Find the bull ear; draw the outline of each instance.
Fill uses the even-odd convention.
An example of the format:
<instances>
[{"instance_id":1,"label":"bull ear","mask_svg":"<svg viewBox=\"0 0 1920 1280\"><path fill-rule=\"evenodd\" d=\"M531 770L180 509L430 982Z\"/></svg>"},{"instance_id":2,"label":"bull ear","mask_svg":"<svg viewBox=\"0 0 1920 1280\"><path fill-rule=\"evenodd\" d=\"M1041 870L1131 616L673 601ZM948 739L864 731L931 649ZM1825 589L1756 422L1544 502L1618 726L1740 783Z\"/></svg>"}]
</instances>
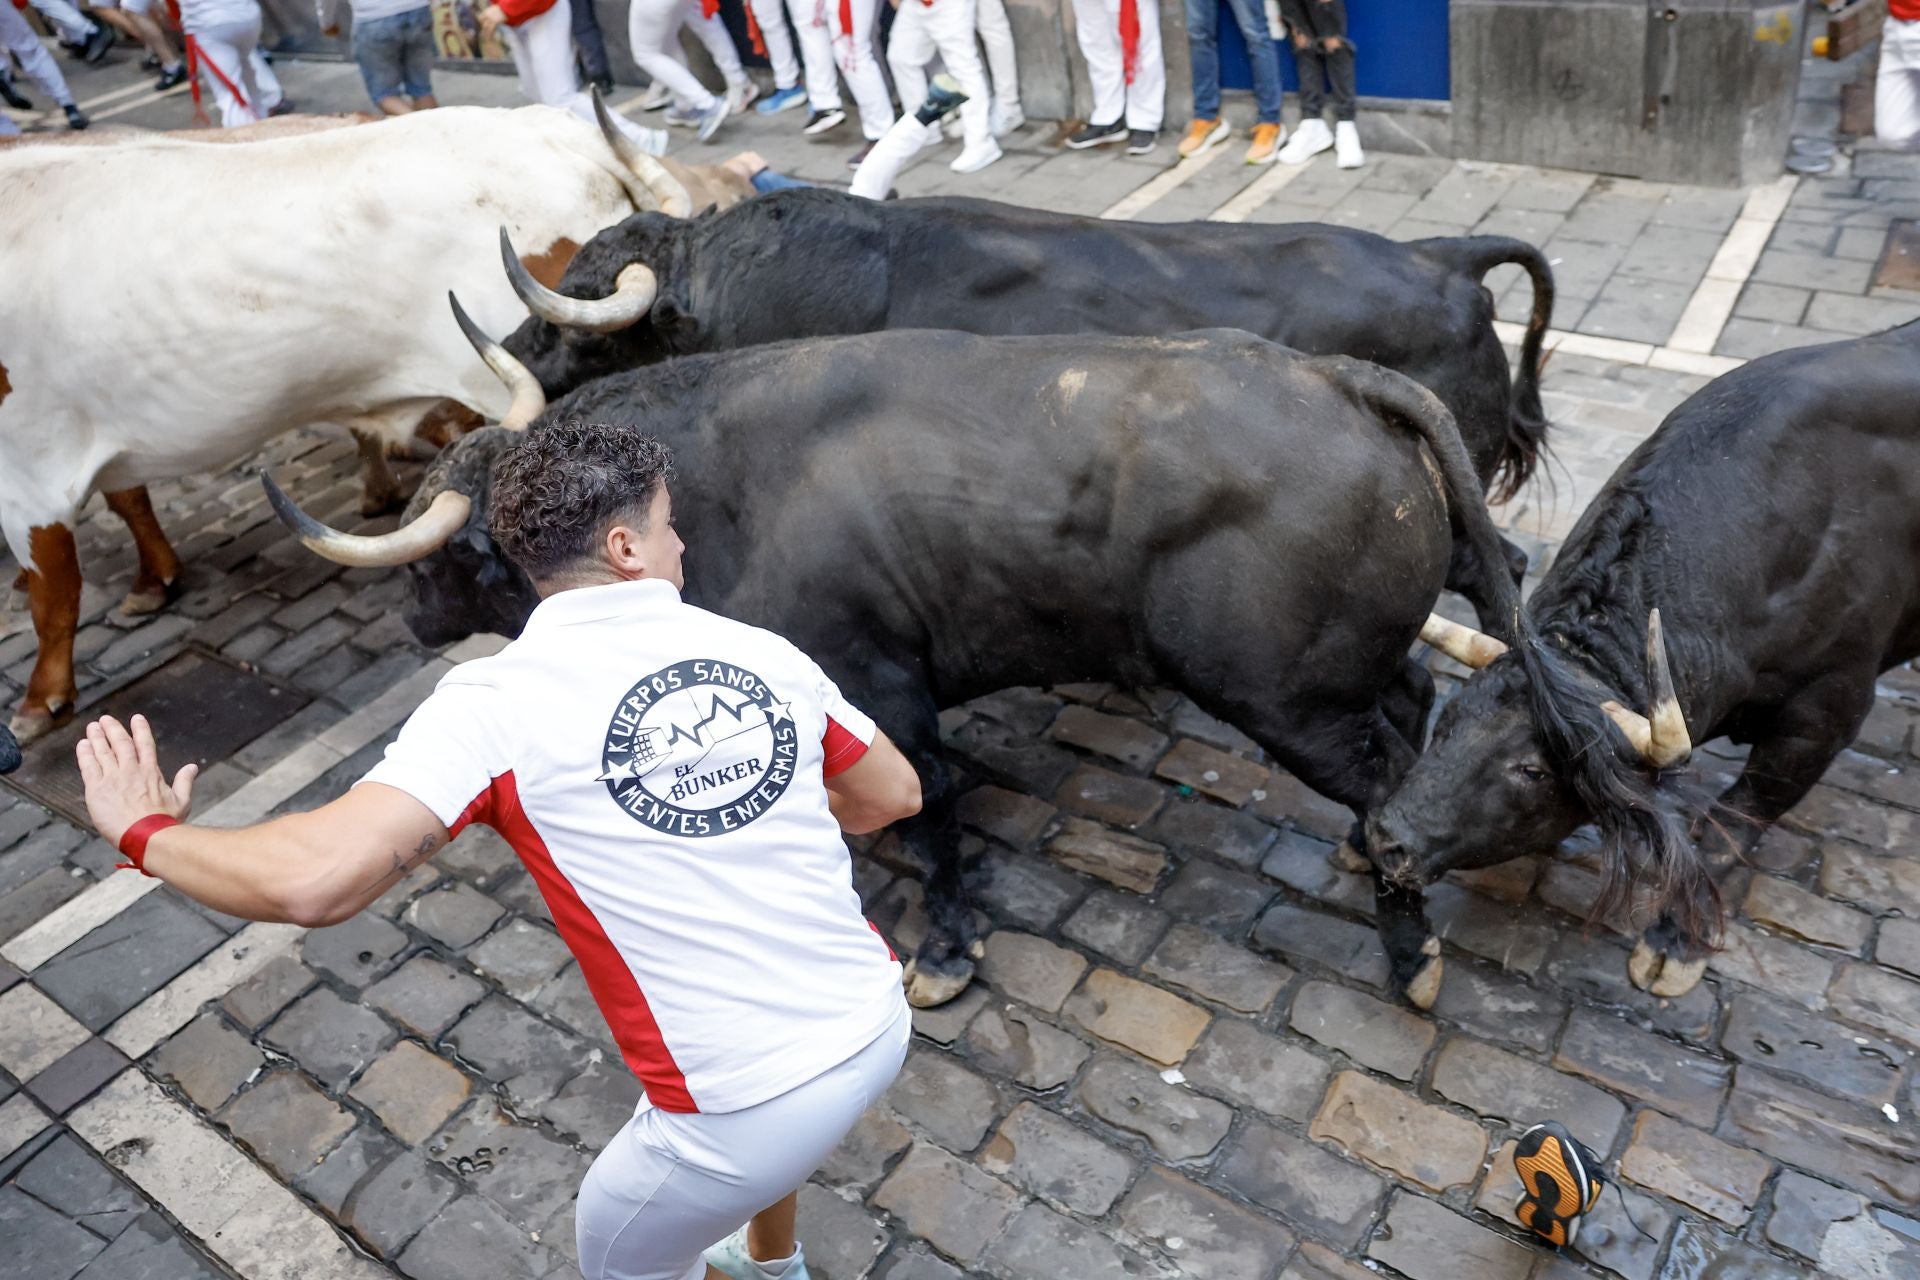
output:
<instances>
[{"instance_id":1,"label":"bull ear","mask_svg":"<svg viewBox=\"0 0 1920 1280\"><path fill-rule=\"evenodd\" d=\"M699 331L699 321L688 309L683 298L676 294L663 291L656 299L650 313L651 322L657 331L664 335L686 339L692 338Z\"/></svg>"}]
</instances>

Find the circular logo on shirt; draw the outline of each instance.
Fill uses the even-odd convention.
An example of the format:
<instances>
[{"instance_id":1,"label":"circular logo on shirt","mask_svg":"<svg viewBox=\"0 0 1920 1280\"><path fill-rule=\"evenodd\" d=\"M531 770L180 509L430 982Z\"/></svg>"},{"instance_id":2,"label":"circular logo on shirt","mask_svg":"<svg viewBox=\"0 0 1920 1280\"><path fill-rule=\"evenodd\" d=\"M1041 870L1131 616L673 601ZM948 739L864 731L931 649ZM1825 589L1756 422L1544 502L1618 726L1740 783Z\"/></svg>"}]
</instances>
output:
<instances>
[{"instance_id":1,"label":"circular logo on shirt","mask_svg":"<svg viewBox=\"0 0 1920 1280\"><path fill-rule=\"evenodd\" d=\"M616 803L634 819L666 835L688 837L709 837L740 829L764 814L786 792L797 763L798 735L789 709L757 674L721 660L692 659L670 665L637 682L622 699L612 717L603 746L601 780Z\"/></svg>"}]
</instances>

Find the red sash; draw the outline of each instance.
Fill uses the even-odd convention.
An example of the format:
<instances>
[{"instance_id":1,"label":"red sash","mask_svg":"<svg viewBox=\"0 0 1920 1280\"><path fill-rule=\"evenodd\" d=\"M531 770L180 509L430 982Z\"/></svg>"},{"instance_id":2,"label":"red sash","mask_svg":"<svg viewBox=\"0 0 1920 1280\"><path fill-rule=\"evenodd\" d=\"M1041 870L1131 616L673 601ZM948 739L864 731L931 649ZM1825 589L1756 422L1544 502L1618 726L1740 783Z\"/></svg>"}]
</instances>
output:
<instances>
[{"instance_id":1,"label":"red sash","mask_svg":"<svg viewBox=\"0 0 1920 1280\"><path fill-rule=\"evenodd\" d=\"M1131 84L1135 79L1140 31L1140 21L1136 0L1120 0L1119 19L1119 34L1122 46L1124 83Z\"/></svg>"}]
</instances>

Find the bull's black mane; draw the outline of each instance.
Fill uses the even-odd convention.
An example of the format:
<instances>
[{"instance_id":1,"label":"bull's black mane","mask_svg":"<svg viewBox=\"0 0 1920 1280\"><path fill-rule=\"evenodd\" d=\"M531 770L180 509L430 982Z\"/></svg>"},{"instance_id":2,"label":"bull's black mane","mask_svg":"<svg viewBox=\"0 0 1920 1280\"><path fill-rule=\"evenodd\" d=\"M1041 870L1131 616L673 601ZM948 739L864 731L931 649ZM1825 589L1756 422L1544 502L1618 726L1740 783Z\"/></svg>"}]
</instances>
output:
<instances>
[{"instance_id":1,"label":"bull's black mane","mask_svg":"<svg viewBox=\"0 0 1920 1280\"><path fill-rule=\"evenodd\" d=\"M1636 871L1658 903L1690 941L1711 942L1719 933L1723 911L1717 887L1688 830L1693 804L1640 762L1600 705L1608 696L1643 711L1649 706L1645 645L1649 597L1643 575L1659 560L1651 541L1660 536L1642 496L1623 486L1610 489L1568 543L1530 604L1518 651L1526 673L1531 715L1551 757L1601 831L1605 880L1593 914L1609 918L1629 905Z\"/></svg>"}]
</instances>

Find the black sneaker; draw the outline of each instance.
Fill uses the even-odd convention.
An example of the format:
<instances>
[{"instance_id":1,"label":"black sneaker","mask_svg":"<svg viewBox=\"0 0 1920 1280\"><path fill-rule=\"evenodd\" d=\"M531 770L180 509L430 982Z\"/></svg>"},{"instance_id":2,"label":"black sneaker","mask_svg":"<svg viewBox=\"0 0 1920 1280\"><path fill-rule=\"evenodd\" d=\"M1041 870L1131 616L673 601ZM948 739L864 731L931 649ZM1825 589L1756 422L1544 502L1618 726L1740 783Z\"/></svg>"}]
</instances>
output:
<instances>
[{"instance_id":1,"label":"black sneaker","mask_svg":"<svg viewBox=\"0 0 1920 1280\"><path fill-rule=\"evenodd\" d=\"M1067 139L1064 145L1070 149L1087 149L1098 146L1119 143L1127 140L1128 132L1121 121L1116 120L1108 124L1089 124Z\"/></svg>"},{"instance_id":2,"label":"black sneaker","mask_svg":"<svg viewBox=\"0 0 1920 1280\"><path fill-rule=\"evenodd\" d=\"M17 110L33 110L33 105L31 101L18 92L11 80L5 77L0 77L0 101L4 101L7 105Z\"/></svg>"},{"instance_id":3,"label":"black sneaker","mask_svg":"<svg viewBox=\"0 0 1920 1280\"><path fill-rule=\"evenodd\" d=\"M147 72L155 72L161 69L161 62L157 55L148 52L140 63L140 70Z\"/></svg>"},{"instance_id":4,"label":"black sneaker","mask_svg":"<svg viewBox=\"0 0 1920 1280\"><path fill-rule=\"evenodd\" d=\"M187 73L184 63L180 63L168 68L163 69L156 83L156 91L163 92L185 82Z\"/></svg>"},{"instance_id":5,"label":"black sneaker","mask_svg":"<svg viewBox=\"0 0 1920 1280\"><path fill-rule=\"evenodd\" d=\"M104 24L96 24L81 49L80 55L88 65L97 64L114 45L117 38L114 30Z\"/></svg>"},{"instance_id":6,"label":"black sneaker","mask_svg":"<svg viewBox=\"0 0 1920 1280\"><path fill-rule=\"evenodd\" d=\"M290 116L300 108L293 106L293 98L283 98L267 109L267 115L272 116Z\"/></svg>"},{"instance_id":7,"label":"black sneaker","mask_svg":"<svg viewBox=\"0 0 1920 1280\"><path fill-rule=\"evenodd\" d=\"M1133 156L1145 155L1153 151L1157 145L1159 131L1141 130L1132 130L1128 132L1126 154Z\"/></svg>"},{"instance_id":8,"label":"black sneaker","mask_svg":"<svg viewBox=\"0 0 1920 1280\"><path fill-rule=\"evenodd\" d=\"M959 108L968 100L968 96L950 76L943 73L934 77L930 84L927 97L915 114L921 122L930 125Z\"/></svg>"},{"instance_id":9,"label":"black sneaker","mask_svg":"<svg viewBox=\"0 0 1920 1280\"><path fill-rule=\"evenodd\" d=\"M1514 1165L1523 1187L1523 1195L1516 1206L1516 1215L1523 1226L1551 1245L1570 1248L1577 1238L1580 1221L1596 1204L1604 1184L1598 1157L1558 1122L1550 1121L1532 1126L1519 1138L1514 1151Z\"/></svg>"},{"instance_id":10,"label":"black sneaker","mask_svg":"<svg viewBox=\"0 0 1920 1280\"><path fill-rule=\"evenodd\" d=\"M857 170L868 157L876 145L875 141L868 141L862 148L849 159L847 168Z\"/></svg>"},{"instance_id":11,"label":"black sneaker","mask_svg":"<svg viewBox=\"0 0 1920 1280\"><path fill-rule=\"evenodd\" d=\"M89 118L74 104L67 104L63 109L70 128L77 131L86 129L90 123Z\"/></svg>"},{"instance_id":12,"label":"black sneaker","mask_svg":"<svg viewBox=\"0 0 1920 1280\"><path fill-rule=\"evenodd\" d=\"M614 82L611 74L602 74L602 75L590 78L590 83L599 89L602 95L610 97L614 90Z\"/></svg>"},{"instance_id":13,"label":"black sneaker","mask_svg":"<svg viewBox=\"0 0 1920 1280\"><path fill-rule=\"evenodd\" d=\"M844 122L847 118L844 109L837 107L823 111L811 111L803 129L803 135L812 136L823 134Z\"/></svg>"}]
</instances>

